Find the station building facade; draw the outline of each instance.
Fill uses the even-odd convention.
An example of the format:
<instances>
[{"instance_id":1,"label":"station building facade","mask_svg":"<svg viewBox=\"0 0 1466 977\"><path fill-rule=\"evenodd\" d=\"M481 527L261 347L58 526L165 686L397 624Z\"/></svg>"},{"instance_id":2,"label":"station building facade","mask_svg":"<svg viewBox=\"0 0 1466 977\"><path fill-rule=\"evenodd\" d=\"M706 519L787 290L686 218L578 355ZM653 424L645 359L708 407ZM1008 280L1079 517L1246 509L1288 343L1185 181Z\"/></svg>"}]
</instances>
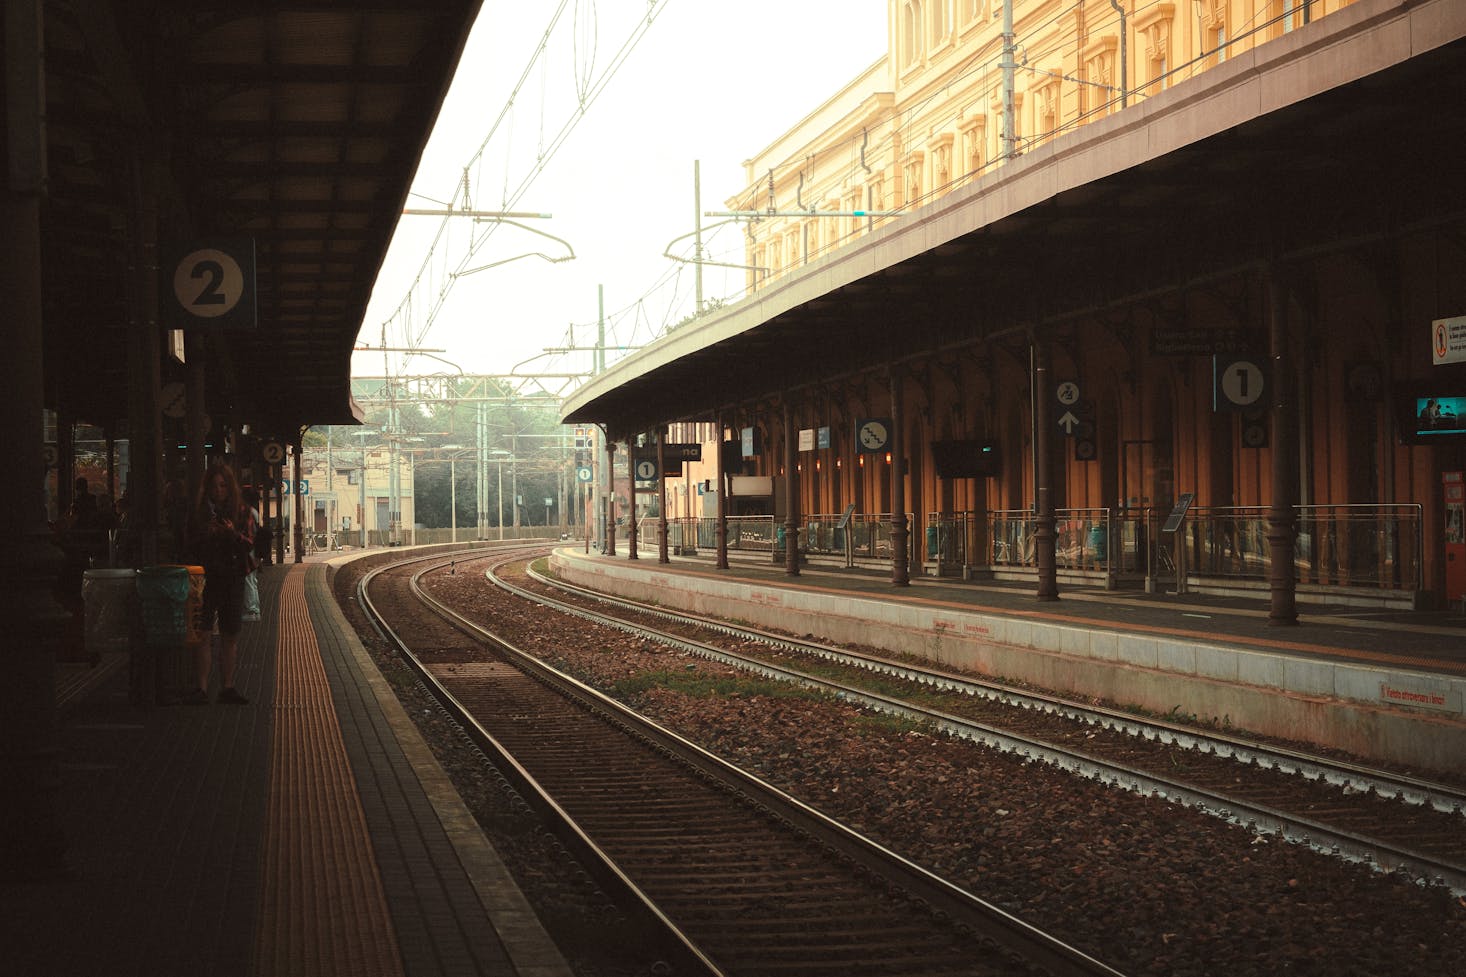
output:
<instances>
[{"instance_id":1,"label":"station building facade","mask_svg":"<svg viewBox=\"0 0 1466 977\"><path fill-rule=\"evenodd\" d=\"M1164 91L1354 4L1355 0L1078 0L1012 0L1006 28L1004 0L888 0L888 50L884 56L746 162L747 189L727 202L733 213L774 212L746 224L747 285L752 292L922 205L976 181L1012 159L1032 152L1067 132L1144 103Z\"/></svg>"},{"instance_id":2,"label":"station building facade","mask_svg":"<svg viewBox=\"0 0 1466 977\"><path fill-rule=\"evenodd\" d=\"M739 442L727 469L765 497L730 498L735 514L775 515L771 548L786 515L806 552L894 558L881 524L904 512L910 536L900 545L918 572L1035 573L1042 558L1040 515L1051 508L1059 575L1267 594L1275 558L1268 537L1288 533L1296 591L1323 599L1438 607L1466 594L1459 474L1466 464L1460 429L1421 423L1428 400L1466 409L1466 365L1433 350L1441 325L1466 312L1461 197L1452 190L1384 188L1365 171L1381 157L1362 141L1368 133L1417 142L1390 148L1391 158L1462 144L1461 108L1427 96L1434 131L1417 141L1407 93L1424 92L1425 60L1406 48L1392 74L1356 62L1420 11L1389 0L1300 4L1272 2L1120 3L1013 3L1012 45L1005 45L1001 3L890 3L888 55L748 161L749 188L726 204L746 227L748 298L639 355L619 371L628 381L672 374L762 331L776 348L781 315L814 323L742 372L742 395L658 400L659 435ZM645 409L620 409L597 387L566 413L638 436ZM1462 27L1444 5L1428 5L1443 34L1431 57L1459 58ZM684 483L737 492L734 481L719 481L713 443ZM862 423L894 424L895 454L861 444ZM1236 107L1272 84L1299 89L1258 106ZM1406 185L1423 171L1414 162L1387 168ZM1331 131L1358 112L1368 116L1356 134Z\"/></svg>"}]
</instances>

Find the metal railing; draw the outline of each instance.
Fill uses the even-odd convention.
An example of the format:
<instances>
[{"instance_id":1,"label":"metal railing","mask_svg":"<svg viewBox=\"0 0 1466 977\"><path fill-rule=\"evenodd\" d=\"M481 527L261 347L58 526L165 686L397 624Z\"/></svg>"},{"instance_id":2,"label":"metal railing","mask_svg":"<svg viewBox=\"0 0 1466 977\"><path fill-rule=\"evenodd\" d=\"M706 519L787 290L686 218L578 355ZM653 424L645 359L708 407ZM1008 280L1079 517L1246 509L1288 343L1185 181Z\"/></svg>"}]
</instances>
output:
<instances>
[{"instance_id":1,"label":"metal railing","mask_svg":"<svg viewBox=\"0 0 1466 977\"><path fill-rule=\"evenodd\" d=\"M1190 509L1174 536L1160 531L1169 510L1109 511L1101 508L1061 509L1055 511L1057 568L1069 571L1102 571L1111 578L1140 575L1155 579L1176 573L1176 545L1185 545L1183 565L1189 576L1226 581L1266 582L1271 567L1266 506L1245 507L1198 507ZM1415 503L1400 504L1304 505L1295 507L1298 523L1295 550L1295 571L1298 584L1415 592L1422 586L1423 506ZM980 520L972 513L931 516L928 530L935 533L940 568L981 565L971 558L988 546L990 567L1035 570L1034 535L1037 520L1031 510L1000 510L988 514L986 542L976 537Z\"/></svg>"},{"instance_id":2,"label":"metal railing","mask_svg":"<svg viewBox=\"0 0 1466 977\"><path fill-rule=\"evenodd\" d=\"M840 557L856 562L885 562L891 560L890 514L852 514L841 527L843 513L806 515L800 527L800 550L805 556ZM783 521L771 515L731 517L727 519L729 552L784 553L785 527ZM675 552L716 549L717 519L710 517L668 519L668 546ZM638 520L638 545L655 546L658 542L658 523L656 519ZM916 542L913 531L910 555L914 558Z\"/></svg>"},{"instance_id":3,"label":"metal railing","mask_svg":"<svg viewBox=\"0 0 1466 977\"><path fill-rule=\"evenodd\" d=\"M1102 507L1055 509L1055 551L1057 568L1066 571L1093 571L1111 575L1135 572L1146 564L1139 558L1137 543L1140 517L1114 513ZM993 568L1036 568L1035 538L1037 517L1033 510L995 510L986 515L988 563ZM939 533L945 528L949 537L964 545L960 556L964 559L981 551L978 530L985 524L975 513L962 513L960 521L948 516L933 516ZM975 563L963 563L955 566L971 566Z\"/></svg>"},{"instance_id":4,"label":"metal railing","mask_svg":"<svg viewBox=\"0 0 1466 977\"><path fill-rule=\"evenodd\" d=\"M305 533L306 553L322 551L332 543L338 548L360 549L364 545L369 548L386 547L391 543L391 532L385 529L366 530L341 530L331 534L319 533ZM477 528L472 526L458 526L455 541L452 528L401 528L397 533L401 546L446 544L454 542L467 542L480 540ZM583 538L583 530L579 527L539 526L503 527L503 539L557 539L567 532L574 532L577 538ZM492 541L500 539L498 527L489 527L485 538Z\"/></svg>"},{"instance_id":5,"label":"metal railing","mask_svg":"<svg viewBox=\"0 0 1466 977\"><path fill-rule=\"evenodd\" d=\"M1395 504L1300 505L1294 508L1298 520L1293 561L1298 584L1417 592L1422 587L1423 507L1417 503ZM1191 511L1180 531L1186 547L1185 564L1190 575L1223 579L1266 580L1271 568L1268 534L1267 507L1205 507Z\"/></svg>"},{"instance_id":6,"label":"metal railing","mask_svg":"<svg viewBox=\"0 0 1466 977\"><path fill-rule=\"evenodd\" d=\"M853 563L888 562L892 559L890 513L868 514L851 514L847 519L839 513L806 516L803 530L805 552L810 555L845 557ZM917 534L913 525L911 513L906 515L909 532L908 559L914 559ZM846 522L843 529L840 524L842 519Z\"/></svg>"},{"instance_id":7,"label":"metal railing","mask_svg":"<svg viewBox=\"0 0 1466 977\"><path fill-rule=\"evenodd\" d=\"M1160 531L1169 509L1109 510L1098 506L1055 510L1055 557L1058 570L1103 577L1110 584L1122 579L1163 578L1176 574L1176 545L1185 546L1182 563L1188 576L1202 580L1266 582L1271 565L1267 536L1267 507L1192 507L1174 535ZM1423 506L1411 504L1304 505L1296 507L1298 527L1295 549L1296 577L1298 584L1413 592L1422 585ZM1035 536L1037 517L1031 509L929 514L923 532L911 531L909 559L934 565L939 574L976 568L1036 573ZM890 514L852 514L841 527L842 514L816 514L803 517L799 545L806 556L848 559L851 565L890 562ZM728 551L782 554L786 528L772 515L728 517ZM716 518L683 518L668 521L668 542L678 553L716 548ZM638 522L639 544L656 546L659 526L656 519Z\"/></svg>"}]
</instances>

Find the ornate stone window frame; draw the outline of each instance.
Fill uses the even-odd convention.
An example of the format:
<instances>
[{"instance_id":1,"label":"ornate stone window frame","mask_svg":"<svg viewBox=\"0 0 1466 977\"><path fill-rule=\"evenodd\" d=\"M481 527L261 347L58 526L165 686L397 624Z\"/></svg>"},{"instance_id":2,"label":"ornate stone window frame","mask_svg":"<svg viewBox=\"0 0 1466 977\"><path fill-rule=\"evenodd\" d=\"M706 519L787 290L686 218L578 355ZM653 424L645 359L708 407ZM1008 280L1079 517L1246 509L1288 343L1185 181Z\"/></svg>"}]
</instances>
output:
<instances>
[{"instance_id":1,"label":"ornate stone window frame","mask_svg":"<svg viewBox=\"0 0 1466 977\"><path fill-rule=\"evenodd\" d=\"M989 159L987 140L987 115L978 114L960 123L960 129L963 139L963 151L962 164L964 176L969 176L982 170L987 166Z\"/></svg>"},{"instance_id":2,"label":"ornate stone window frame","mask_svg":"<svg viewBox=\"0 0 1466 977\"><path fill-rule=\"evenodd\" d=\"M926 153L922 150L911 150L902 164L902 194L903 206L908 207L914 206L923 195L922 182L925 175L925 161Z\"/></svg>"},{"instance_id":3,"label":"ornate stone window frame","mask_svg":"<svg viewBox=\"0 0 1466 977\"><path fill-rule=\"evenodd\" d=\"M962 175L957 173L953 158L953 149L955 141L955 134L949 131L936 134L927 143L927 151L931 164L931 171L929 175L930 192L938 194L942 193ZM945 174L939 171L945 167Z\"/></svg>"},{"instance_id":4,"label":"ornate stone window frame","mask_svg":"<svg viewBox=\"0 0 1466 977\"><path fill-rule=\"evenodd\" d=\"M902 75L909 74L924 66L928 43L927 39L928 25L926 19L924 0L901 0L897 14L897 38L898 72Z\"/></svg>"},{"instance_id":5,"label":"ornate stone window frame","mask_svg":"<svg viewBox=\"0 0 1466 977\"><path fill-rule=\"evenodd\" d=\"M1174 3L1159 3L1136 16L1132 23L1136 37L1143 49L1145 62L1150 68L1142 88L1156 86L1156 90L1162 90L1170 85L1169 71L1173 68L1171 45L1175 10Z\"/></svg>"},{"instance_id":6,"label":"ornate stone window frame","mask_svg":"<svg viewBox=\"0 0 1466 977\"><path fill-rule=\"evenodd\" d=\"M1118 36L1110 35L1098 39L1085 46L1081 53L1084 84L1080 86L1080 118L1087 118L1092 115L1102 117L1110 114L1119 94L1117 90Z\"/></svg>"}]
</instances>

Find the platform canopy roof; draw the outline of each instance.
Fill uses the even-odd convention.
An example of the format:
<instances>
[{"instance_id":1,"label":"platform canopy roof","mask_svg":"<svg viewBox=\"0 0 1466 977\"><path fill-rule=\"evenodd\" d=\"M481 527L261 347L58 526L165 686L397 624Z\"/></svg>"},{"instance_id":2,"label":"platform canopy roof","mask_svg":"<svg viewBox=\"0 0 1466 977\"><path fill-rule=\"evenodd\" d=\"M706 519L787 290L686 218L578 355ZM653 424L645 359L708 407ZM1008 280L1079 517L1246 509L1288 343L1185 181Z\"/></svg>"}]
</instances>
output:
<instances>
[{"instance_id":1,"label":"platform canopy roof","mask_svg":"<svg viewBox=\"0 0 1466 977\"><path fill-rule=\"evenodd\" d=\"M1417 235L1466 242L1466 184L1454 163L1466 150L1466 7L1444 3L1396 4L1360 4L1361 15L1323 18L1293 38L1276 41L1049 142L771 282L751 296L678 328L577 390L562 414L566 423L603 423L620 438L675 421L708 419L721 408L756 408L795 394L880 377L888 365L937 360L954 350L1027 364L1029 333L1069 344L1072 358L1082 357L1081 323L1104 328L1144 357L1134 314L1185 329L1188 302L1198 296L1228 308L1240 334L1228 340L1266 352L1267 338L1256 286L1269 267L1304 284L1319 262L1340 262L1347 277L1363 276L1389 295L1399 242Z\"/></svg>"},{"instance_id":2,"label":"platform canopy roof","mask_svg":"<svg viewBox=\"0 0 1466 977\"><path fill-rule=\"evenodd\" d=\"M42 0L45 180L41 217L46 403L73 419L106 425L127 415L129 374L126 337L145 302L136 300L149 276L129 273L134 264L164 264L181 243L227 239L252 239L257 277L257 328L212 332L207 342L207 412L285 436L314 423L354 423L360 416L350 397L350 359L374 283L424 149L482 0L145 0ZM158 237L156 251L146 245L154 214ZM163 383L183 375L168 363Z\"/></svg>"}]
</instances>

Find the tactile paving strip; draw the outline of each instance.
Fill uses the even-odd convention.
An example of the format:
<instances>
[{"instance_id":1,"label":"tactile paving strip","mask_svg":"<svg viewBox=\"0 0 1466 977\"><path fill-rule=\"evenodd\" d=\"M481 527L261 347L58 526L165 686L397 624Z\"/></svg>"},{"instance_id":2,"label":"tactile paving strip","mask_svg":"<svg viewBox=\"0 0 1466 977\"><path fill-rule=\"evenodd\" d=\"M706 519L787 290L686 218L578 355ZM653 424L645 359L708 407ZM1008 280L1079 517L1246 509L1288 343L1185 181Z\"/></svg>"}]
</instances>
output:
<instances>
[{"instance_id":1,"label":"tactile paving strip","mask_svg":"<svg viewBox=\"0 0 1466 977\"><path fill-rule=\"evenodd\" d=\"M396 977L404 972L355 781L341 736L329 686L305 600L306 567L295 566L282 583L280 594L279 649L270 789L262 857L262 881L255 972L263 977Z\"/></svg>"}]
</instances>

